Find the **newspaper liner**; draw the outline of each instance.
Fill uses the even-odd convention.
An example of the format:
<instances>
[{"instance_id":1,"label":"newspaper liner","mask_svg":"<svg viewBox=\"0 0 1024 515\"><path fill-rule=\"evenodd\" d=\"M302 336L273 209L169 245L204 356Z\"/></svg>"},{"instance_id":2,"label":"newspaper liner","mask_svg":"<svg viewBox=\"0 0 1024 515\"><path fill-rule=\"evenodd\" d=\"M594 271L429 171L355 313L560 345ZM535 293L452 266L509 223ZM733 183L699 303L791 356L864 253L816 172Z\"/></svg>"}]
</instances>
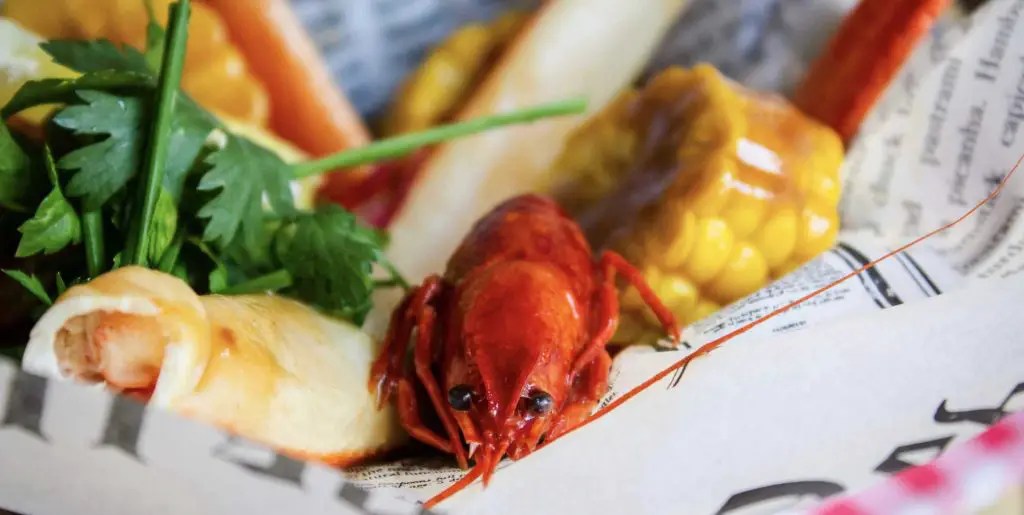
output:
<instances>
[{"instance_id":1,"label":"newspaper liner","mask_svg":"<svg viewBox=\"0 0 1024 515\"><path fill-rule=\"evenodd\" d=\"M1020 321L981 312L1007 306L985 301L994 297L1020 305L1021 279L1010 277L1023 266L1024 233L1019 220L1024 188L1017 179L995 200L962 225L729 342L726 347L663 380L604 419L516 464L506 462L484 496L477 484L440 507L473 513L569 513L624 506L635 512L661 512L682 501L688 513L773 513L800 500L812 501L875 482L907 466L925 461L1022 405L1024 387L1022 346L1010 344ZM865 126L846 163L841 244L801 269L685 331L683 351L635 348L617 357L604 405L707 342L821 286L885 252L887 248L948 221L988 194L1024 149L1024 57L1023 0L993 0L970 20L950 13L916 53ZM419 513L420 508L408 502L433 496L463 474L444 460L411 460L349 471L348 479L317 465L296 463L208 428L91 389L43 380L1 363L0 494L6 507L31 512L111 513L111 505L171 513L261 512ZM697 1L676 30L712 25L751 19L751 2L736 1L732 19L707 3ZM752 68L737 65L734 76L760 77L763 88L784 91L790 75L757 71L803 69L786 61L808 55L793 51ZM345 3L351 11L382 9L412 28L431 1L366 1ZM670 36L657 62L688 61L679 34ZM969 327L986 336L983 348L952 344L947 337ZM992 288L990 278L1006 279L1007 292ZM979 312L960 313L957 307L974 302ZM89 508L95 498L123 503ZM493 8L498 2L461 2ZM911 301L945 294L924 304ZM813 335L830 340L813 346ZM766 380L766 370L782 375Z\"/></svg>"},{"instance_id":2,"label":"newspaper liner","mask_svg":"<svg viewBox=\"0 0 1024 515\"><path fill-rule=\"evenodd\" d=\"M685 349L675 352L638 346L616 357L611 376L610 393L600 402L602 407L696 349L819 288L885 254L890 248L950 221L989 194L1024 150L1024 135L1004 145L999 137L1016 124L1024 124L1024 53L1013 55L1013 48L1024 48L1024 31L1003 20L1019 18L1024 0L994 1L970 20L953 11L941 20L931 37L916 51L865 126L865 133L853 144L844 169L845 190L841 211L845 227L835 248L764 289L685 329ZM810 327L832 320L900 305L968 287L981 278L1008 275L1024 264L1024 234L1016 220L1024 201L1020 180L1009 183L1003 194L957 228L898 256L734 339L732 346ZM456 468L418 467L414 459L402 462L353 470L349 476L369 489L383 489L407 499L424 499L438 493L463 474ZM738 20L725 17L724 8L696 3L684 17L697 27L736 24ZM761 70L804 69L798 64L785 64L786 58L799 54L795 49L775 63L759 64L760 71L745 67L747 76L765 76ZM991 115L964 133L974 99L983 99ZM684 37L671 34L656 63L692 62L682 51L674 61L665 54ZM792 85L787 75L778 75L778 80L764 87L784 91ZM936 127L935 103L943 95L943 122ZM943 141L927 146L929 163L918 165L927 142L937 137ZM949 69L962 62L965 72L950 79ZM679 385L683 371L666 380L669 386ZM962 178L950 187L950 168ZM977 151L964 156L963 146L977 146ZM752 8L753 4L738 0L735 4ZM703 41L698 35L686 34L693 41ZM960 81L950 93L949 81ZM772 46L773 37L765 37L765 45ZM543 460L540 454L526 459ZM695 20L695 12L707 17Z\"/></svg>"}]
</instances>

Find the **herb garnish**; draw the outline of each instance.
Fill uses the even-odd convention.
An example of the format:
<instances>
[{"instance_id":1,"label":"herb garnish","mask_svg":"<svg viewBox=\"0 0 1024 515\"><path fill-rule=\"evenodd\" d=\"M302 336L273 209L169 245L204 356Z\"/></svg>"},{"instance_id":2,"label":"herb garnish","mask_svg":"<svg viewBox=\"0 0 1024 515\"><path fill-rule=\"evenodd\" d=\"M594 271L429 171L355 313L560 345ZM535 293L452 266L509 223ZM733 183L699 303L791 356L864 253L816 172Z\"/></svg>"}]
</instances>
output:
<instances>
[{"instance_id":1,"label":"herb garnish","mask_svg":"<svg viewBox=\"0 0 1024 515\"><path fill-rule=\"evenodd\" d=\"M15 140L5 124L0 123L0 208L22 213L31 211L30 205L33 201L34 194L32 185L36 182L34 178L35 174L30 158L21 148Z\"/></svg>"},{"instance_id":2,"label":"herb garnish","mask_svg":"<svg viewBox=\"0 0 1024 515\"><path fill-rule=\"evenodd\" d=\"M33 217L20 226L18 230L22 235L15 256L21 258L28 257L40 252L51 254L61 250L67 246L81 242L81 224L77 213L62 193L51 151L48 146L44 148L44 156L48 176L52 185L52 190L39 205Z\"/></svg>"},{"instance_id":3,"label":"herb garnish","mask_svg":"<svg viewBox=\"0 0 1024 515\"><path fill-rule=\"evenodd\" d=\"M4 271L48 305L47 282L61 295L68 284L80 283L116 267L131 264L152 267L185 279L199 293L237 294L276 291L360 323L370 309L374 288L408 286L383 255L386 235L360 224L353 214L334 204L307 211L296 208L291 189L292 180L405 155L421 147L507 125L585 111L585 101L573 100L473 120L387 140L296 165L286 164L276 153L232 132L180 90L190 0L181 0L171 6L166 33L156 22L150 4L145 53L104 41L53 40L40 45L56 62L82 74L74 79L45 79L27 82L0 112L5 119L27 108L45 104L62 104L46 127L46 142L39 148L19 144L0 123L0 210L34 215L20 226L19 258L39 253L82 252L86 266L38 276L19 270ZM48 165L49 195L24 187L40 175L35 156Z\"/></svg>"},{"instance_id":4,"label":"herb garnish","mask_svg":"<svg viewBox=\"0 0 1024 515\"><path fill-rule=\"evenodd\" d=\"M190 5L187 0L170 6L171 23L170 30L166 35L169 44L165 47L164 57L155 99L156 106L149 139L149 146L143 176L139 182L135 218L131 223L126 246L127 255L125 262L146 267L149 261L150 237L155 212L162 187L169 147L172 142L173 117L184 66ZM172 205L164 202L165 209L173 209ZM172 227L170 237L175 232Z\"/></svg>"}]
</instances>

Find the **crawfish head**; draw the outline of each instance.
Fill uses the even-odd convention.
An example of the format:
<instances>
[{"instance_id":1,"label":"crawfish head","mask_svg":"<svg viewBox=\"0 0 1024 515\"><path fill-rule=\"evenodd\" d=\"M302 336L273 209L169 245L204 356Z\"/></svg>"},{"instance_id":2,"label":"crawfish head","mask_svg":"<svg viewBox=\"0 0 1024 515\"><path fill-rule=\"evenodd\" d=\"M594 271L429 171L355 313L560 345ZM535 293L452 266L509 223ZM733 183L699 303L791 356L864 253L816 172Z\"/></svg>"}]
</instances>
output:
<instances>
[{"instance_id":1,"label":"crawfish head","mask_svg":"<svg viewBox=\"0 0 1024 515\"><path fill-rule=\"evenodd\" d=\"M486 482L505 453L517 460L533 451L570 400L573 361L586 339L585 317L565 275L552 266L541 263L512 261L485 267L466 278L459 287L450 337L457 343L450 348L443 381L451 411Z\"/></svg>"}]
</instances>

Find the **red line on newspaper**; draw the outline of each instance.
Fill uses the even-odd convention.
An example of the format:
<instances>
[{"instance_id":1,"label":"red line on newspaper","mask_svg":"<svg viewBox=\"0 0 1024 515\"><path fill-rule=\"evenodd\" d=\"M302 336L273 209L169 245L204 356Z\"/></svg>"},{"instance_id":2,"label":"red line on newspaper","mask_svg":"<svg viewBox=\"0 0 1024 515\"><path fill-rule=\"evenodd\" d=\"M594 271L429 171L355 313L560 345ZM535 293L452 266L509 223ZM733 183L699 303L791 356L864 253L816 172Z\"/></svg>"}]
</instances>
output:
<instances>
[{"instance_id":1,"label":"red line on newspaper","mask_svg":"<svg viewBox=\"0 0 1024 515\"><path fill-rule=\"evenodd\" d=\"M839 279L776 310L754 321L702 346L691 354L668 367L599 410L582 423L566 431L559 439L602 417L649 387L696 359L709 353L735 337L804 302L811 299L935 235L953 227L972 215L983 206L997 197L1024 160L1023 153L1007 174L985 199L954 220L889 252L881 257L845 275ZM431 508L472 484L480 475L481 467L476 467L451 486L427 501L423 506ZM558 439L543 443L537 451L552 443Z\"/></svg>"}]
</instances>

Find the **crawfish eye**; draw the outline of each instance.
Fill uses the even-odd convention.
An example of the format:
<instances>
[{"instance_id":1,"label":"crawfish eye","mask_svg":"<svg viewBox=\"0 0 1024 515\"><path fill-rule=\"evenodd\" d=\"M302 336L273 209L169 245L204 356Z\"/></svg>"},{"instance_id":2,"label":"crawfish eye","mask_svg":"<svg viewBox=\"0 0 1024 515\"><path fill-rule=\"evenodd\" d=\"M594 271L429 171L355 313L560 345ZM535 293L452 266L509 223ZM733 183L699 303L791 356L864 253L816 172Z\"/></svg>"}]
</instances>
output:
<instances>
[{"instance_id":1,"label":"crawfish eye","mask_svg":"<svg viewBox=\"0 0 1024 515\"><path fill-rule=\"evenodd\" d=\"M551 409L553 405L553 399L550 394L542 391L538 391L531 394L527 401L527 409L534 414L541 415L548 413Z\"/></svg>"},{"instance_id":2,"label":"crawfish eye","mask_svg":"<svg viewBox=\"0 0 1024 515\"><path fill-rule=\"evenodd\" d=\"M473 395L469 386L465 385L456 385L449 390L448 395L448 401L452 408L459 411L465 411L470 409Z\"/></svg>"}]
</instances>

